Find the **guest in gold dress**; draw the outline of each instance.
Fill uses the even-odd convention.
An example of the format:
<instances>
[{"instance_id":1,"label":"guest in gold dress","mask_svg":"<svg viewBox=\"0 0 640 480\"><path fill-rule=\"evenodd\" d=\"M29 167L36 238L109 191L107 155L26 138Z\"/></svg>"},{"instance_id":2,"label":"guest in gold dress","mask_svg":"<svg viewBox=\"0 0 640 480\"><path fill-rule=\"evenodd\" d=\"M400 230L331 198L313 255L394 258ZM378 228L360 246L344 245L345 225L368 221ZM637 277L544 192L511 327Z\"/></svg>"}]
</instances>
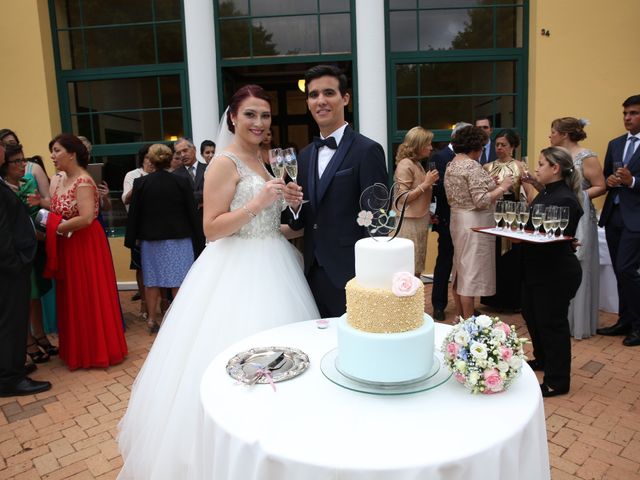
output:
<instances>
[{"instance_id":1,"label":"guest in gold dress","mask_svg":"<svg viewBox=\"0 0 640 480\"><path fill-rule=\"evenodd\" d=\"M396 198L400 199L397 203L398 210L405 204L405 215L398 236L412 240L414 244L415 275L419 277L422 272L425 260L427 243L427 231L428 227L432 194L432 185L440 178L437 170L425 171L419 161L429 156L433 148L431 144L433 133L418 126L408 131L396 154L396 167L394 178L396 185Z\"/></svg>"},{"instance_id":2,"label":"guest in gold dress","mask_svg":"<svg viewBox=\"0 0 640 480\"><path fill-rule=\"evenodd\" d=\"M482 166L496 182L500 182L507 175L513 177L513 186L504 194L503 199L516 202L532 200L537 193L531 184L521 181L529 175L525 163L515 159L515 150L520 146L520 139L517 133L510 129L503 129L496 135L495 144L497 159ZM496 271L496 295L482 297L481 303L501 310L505 309L515 311L520 310L520 293L521 277L520 268L521 254L519 245L512 245L509 240L498 237L495 241Z\"/></svg>"},{"instance_id":3,"label":"guest in gold dress","mask_svg":"<svg viewBox=\"0 0 640 480\"><path fill-rule=\"evenodd\" d=\"M457 314L467 318L474 314L474 297L493 295L495 291L495 240L489 235L473 232L471 227L491 226L493 222L493 205L512 186L513 178L507 174L498 186L478 162L487 137L486 133L478 127L470 126L461 129L452 138L452 146L456 155L447 167L444 183L447 197L451 209L450 230L454 247L452 288Z\"/></svg>"}]
</instances>

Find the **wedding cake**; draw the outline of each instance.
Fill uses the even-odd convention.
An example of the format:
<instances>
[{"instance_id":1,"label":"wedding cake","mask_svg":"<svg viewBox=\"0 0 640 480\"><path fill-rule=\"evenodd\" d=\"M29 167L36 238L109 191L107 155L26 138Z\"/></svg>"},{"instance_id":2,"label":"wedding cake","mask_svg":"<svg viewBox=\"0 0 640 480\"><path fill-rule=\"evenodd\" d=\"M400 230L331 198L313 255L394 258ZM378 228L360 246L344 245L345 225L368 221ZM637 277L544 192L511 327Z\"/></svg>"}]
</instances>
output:
<instances>
[{"instance_id":1,"label":"wedding cake","mask_svg":"<svg viewBox=\"0 0 640 480\"><path fill-rule=\"evenodd\" d=\"M416 381L427 376L433 365L434 335L434 323L430 316L424 314L424 288L421 281L412 274L414 267L414 246L411 240L400 238L390 239L378 237L359 240L355 246L355 277L346 284L347 312L338 321L338 355L336 367L345 376L365 382L391 384Z\"/></svg>"}]
</instances>

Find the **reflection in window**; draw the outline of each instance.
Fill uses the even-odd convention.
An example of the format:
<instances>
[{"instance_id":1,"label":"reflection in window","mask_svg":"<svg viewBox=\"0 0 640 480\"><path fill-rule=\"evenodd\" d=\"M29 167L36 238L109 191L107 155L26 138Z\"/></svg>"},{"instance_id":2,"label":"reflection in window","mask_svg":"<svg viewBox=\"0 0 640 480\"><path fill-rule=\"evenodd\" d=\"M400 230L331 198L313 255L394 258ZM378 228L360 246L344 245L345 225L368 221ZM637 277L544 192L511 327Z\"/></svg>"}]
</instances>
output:
<instances>
[{"instance_id":1,"label":"reflection in window","mask_svg":"<svg viewBox=\"0 0 640 480\"><path fill-rule=\"evenodd\" d=\"M280 56L312 55L332 53L351 53L351 16L349 0L242 0L218 0L218 15L220 51L223 59Z\"/></svg>"},{"instance_id":2,"label":"reflection in window","mask_svg":"<svg viewBox=\"0 0 640 480\"><path fill-rule=\"evenodd\" d=\"M420 8L416 8L415 2L391 0L389 17L391 50L396 52L409 51L429 51L504 48L520 48L523 43L523 6L521 1L509 0L482 0L436 1L420 0ZM477 8L459 8L461 7L479 7Z\"/></svg>"},{"instance_id":3,"label":"reflection in window","mask_svg":"<svg viewBox=\"0 0 640 480\"><path fill-rule=\"evenodd\" d=\"M177 75L154 77L143 77L89 81L68 82L70 113L72 117L73 133L86 136L93 144L132 143L147 141L158 141L183 135L183 116L180 92L180 81Z\"/></svg>"},{"instance_id":4,"label":"reflection in window","mask_svg":"<svg viewBox=\"0 0 640 480\"><path fill-rule=\"evenodd\" d=\"M55 0L56 18L60 57L60 64L64 70L178 62L184 62L182 26L181 0L112 0L108 2L100 0Z\"/></svg>"}]
</instances>

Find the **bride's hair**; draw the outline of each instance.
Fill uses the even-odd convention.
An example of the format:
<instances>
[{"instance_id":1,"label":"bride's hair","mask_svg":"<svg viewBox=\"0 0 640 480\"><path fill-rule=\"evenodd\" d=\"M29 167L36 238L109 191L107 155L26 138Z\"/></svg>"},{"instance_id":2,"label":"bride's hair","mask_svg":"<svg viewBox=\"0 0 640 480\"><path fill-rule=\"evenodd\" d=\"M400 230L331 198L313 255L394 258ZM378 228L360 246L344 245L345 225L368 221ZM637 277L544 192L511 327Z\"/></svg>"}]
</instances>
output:
<instances>
[{"instance_id":1,"label":"bride's hair","mask_svg":"<svg viewBox=\"0 0 640 480\"><path fill-rule=\"evenodd\" d=\"M228 128L229 128L230 132L235 133L235 126L233 125L231 117L237 115L240 104L246 99L250 97L253 97L264 100L270 104L270 97L262 87L254 84L250 84L242 87L236 91L229 101L228 114L226 119Z\"/></svg>"}]
</instances>

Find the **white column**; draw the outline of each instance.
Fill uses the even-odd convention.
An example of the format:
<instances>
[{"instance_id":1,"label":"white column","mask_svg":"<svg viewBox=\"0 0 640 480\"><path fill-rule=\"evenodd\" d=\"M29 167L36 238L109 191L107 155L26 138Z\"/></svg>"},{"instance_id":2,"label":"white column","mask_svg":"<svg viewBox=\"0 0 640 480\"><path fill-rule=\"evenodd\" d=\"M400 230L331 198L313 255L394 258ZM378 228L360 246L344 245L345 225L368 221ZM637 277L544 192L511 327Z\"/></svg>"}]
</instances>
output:
<instances>
[{"instance_id":1,"label":"white column","mask_svg":"<svg viewBox=\"0 0 640 480\"><path fill-rule=\"evenodd\" d=\"M387 128L387 93L386 70L384 6L384 0L356 0L356 16L357 56L359 132L380 143L387 154L388 133Z\"/></svg>"},{"instance_id":2,"label":"white column","mask_svg":"<svg viewBox=\"0 0 640 480\"><path fill-rule=\"evenodd\" d=\"M215 140L220 116L218 109L218 90L216 68L216 52L213 4L212 0L188 0L184 2L185 18L185 32L187 53L191 118L194 144L198 150L200 142L206 139Z\"/></svg>"}]
</instances>

